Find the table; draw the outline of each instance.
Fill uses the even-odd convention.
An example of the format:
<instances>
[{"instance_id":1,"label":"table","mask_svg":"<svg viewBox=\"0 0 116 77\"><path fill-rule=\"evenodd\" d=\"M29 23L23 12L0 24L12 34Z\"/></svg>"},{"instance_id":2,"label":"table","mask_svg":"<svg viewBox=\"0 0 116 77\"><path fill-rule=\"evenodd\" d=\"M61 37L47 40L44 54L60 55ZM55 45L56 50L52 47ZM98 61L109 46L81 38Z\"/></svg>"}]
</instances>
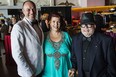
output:
<instances>
[{"instance_id":1,"label":"table","mask_svg":"<svg viewBox=\"0 0 116 77\"><path fill-rule=\"evenodd\" d=\"M5 35L4 42L5 51L6 59L6 65L16 65L14 59L12 57L11 44L11 42L10 35Z\"/></svg>"}]
</instances>

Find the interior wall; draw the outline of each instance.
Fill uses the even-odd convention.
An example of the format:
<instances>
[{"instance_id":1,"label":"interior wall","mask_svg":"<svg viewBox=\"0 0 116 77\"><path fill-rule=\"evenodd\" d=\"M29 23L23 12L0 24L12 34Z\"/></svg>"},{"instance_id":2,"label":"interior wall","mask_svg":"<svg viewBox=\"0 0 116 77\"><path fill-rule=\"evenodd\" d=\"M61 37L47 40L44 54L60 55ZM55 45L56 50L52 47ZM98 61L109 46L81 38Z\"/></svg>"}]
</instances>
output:
<instances>
[{"instance_id":1,"label":"interior wall","mask_svg":"<svg viewBox=\"0 0 116 77\"><path fill-rule=\"evenodd\" d=\"M109 4L107 2L113 3L111 4L116 4L116 0L68 0L69 3L74 3L75 5L75 7L80 7L93 6L98 5L96 6L103 5L103 2L105 4L106 3ZM49 5L50 5L50 1L55 1L53 0L31 0L34 1L38 6ZM20 5L18 6L22 5L23 2L27 0L15 0L17 1L17 5ZM8 1L13 1L11 0L0 0L1 3L2 1L2 4L8 4ZM57 5L62 2L66 2L66 0L56 0L56 5ZM87 4L85 3L88 2ZM1 5L1 4L0 3L0 5ZM106 1L106 2L105 2L105 1Z\"/></svg>"},{"instance_id":2,"label":"interior wall","mask_svg":"<svg viewBox=\"0 0 116 77\"><path fill-rule=\"evenodd\" d=\"M110 3L116 4L116 0L109 0L112 2Z\"/></svg>"},{"instance_id":3,"label":"interior wall","mask_svg":"<svg viewBox=\"0 0 116 77\"><path fill-rule=\"evenodd\" d=\"M53 0L31 0L35 2L37 6L49 6L50 5L50 1L53 2L55 1ZM74 3L75 5L75 7L79 6L79 4L78 0L68 0L69 3ZM23 2L27 0L16 0L17 2L18 7L19 6L22 5ZM9 1L12 2L13 0L0 0L1 3L2 1L2 4L8 4ZM66 0L56 0L56 5L57 5L62 2L64 2L65 4Z\"/></svg>"},{"instance_id":4,"label":"interior wall","mask_svg":"<svg viewBox=\"0 0 116 77\"><path fill-rule=\"evenodd\" d=\"M87 6L104 6L105 4L105 0L87 0Z\"/></svg>"}]
</instances>

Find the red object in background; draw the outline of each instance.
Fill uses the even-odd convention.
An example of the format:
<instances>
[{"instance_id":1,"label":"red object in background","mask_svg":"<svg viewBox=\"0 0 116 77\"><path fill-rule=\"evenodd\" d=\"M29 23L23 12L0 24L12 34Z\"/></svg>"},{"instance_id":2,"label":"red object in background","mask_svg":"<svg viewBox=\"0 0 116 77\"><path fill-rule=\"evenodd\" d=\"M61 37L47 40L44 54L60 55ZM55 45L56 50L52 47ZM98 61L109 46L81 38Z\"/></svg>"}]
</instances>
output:
<instances>
[{"instance_id":1,"label":"red object in background","mask_svg":"<svg viewBox=\"0 0 116 77\"><path fill-rule=\"evenodd\" d=\"M9 65L11 66L14 65L12 66L16 65L16 64L13 58L12 57L11 44L11 42L10 35L5 35L4 42L5 49L6 61L6 65Z\"/></svg>"},{"instance_id":2,"label":"red object in background","mask_svg":"<svg viewBox=\"0 0 116 77\"><path fill-rule=\"evenodd\" d=\"M72 26L78 26L80 22L80 20L72 20Z\"/></svg>"}]
</instances>

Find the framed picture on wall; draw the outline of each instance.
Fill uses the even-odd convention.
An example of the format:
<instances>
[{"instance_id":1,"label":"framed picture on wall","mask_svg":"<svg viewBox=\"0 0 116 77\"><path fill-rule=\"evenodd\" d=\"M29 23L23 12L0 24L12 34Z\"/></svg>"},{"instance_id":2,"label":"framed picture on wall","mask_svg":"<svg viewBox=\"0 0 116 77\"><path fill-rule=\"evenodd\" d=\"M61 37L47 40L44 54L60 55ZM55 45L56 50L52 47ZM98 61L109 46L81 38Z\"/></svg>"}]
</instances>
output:
<instances>
[{"instance_id":1,"label":"framed picture on wall","mask_svg":"<svg viewBox=\"0 0 116 77\"><path fill-rule=\"evenodd\" d=\"M48 6L50 7L46 6L45 7L41 7L41 14L48 13L49 14L53 12L57 12L61 14L61 17L62 15L70 26L72 24L71 13L71 6Z\"/></svg>"}]
</instances>

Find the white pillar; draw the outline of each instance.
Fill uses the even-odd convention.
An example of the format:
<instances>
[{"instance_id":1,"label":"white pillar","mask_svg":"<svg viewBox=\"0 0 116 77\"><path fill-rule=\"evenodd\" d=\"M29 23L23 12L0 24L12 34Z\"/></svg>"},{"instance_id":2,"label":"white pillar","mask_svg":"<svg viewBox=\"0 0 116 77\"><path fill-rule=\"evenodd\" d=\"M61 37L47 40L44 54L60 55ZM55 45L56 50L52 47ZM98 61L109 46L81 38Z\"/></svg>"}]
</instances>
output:
<instances>
[{"instance_id":1,"label":"white pillar","mask_svg":"<svg viewBox=\"0 0 116 77\"><path fill-rule=\"evenodd\" d=\"M54 0L49 0L50 4L50 6L54 6Z\"/></svg>"},{"instance_id":2,"label":"white pillar","mask_svg":"<svg viewBox=\"0 0 116 77\"><path fill-rule=\"evenodd\" d=\"M12 0L7 0L8 4L8 6L14 6L14 1Z\"/></svg>"}]
</instances>

